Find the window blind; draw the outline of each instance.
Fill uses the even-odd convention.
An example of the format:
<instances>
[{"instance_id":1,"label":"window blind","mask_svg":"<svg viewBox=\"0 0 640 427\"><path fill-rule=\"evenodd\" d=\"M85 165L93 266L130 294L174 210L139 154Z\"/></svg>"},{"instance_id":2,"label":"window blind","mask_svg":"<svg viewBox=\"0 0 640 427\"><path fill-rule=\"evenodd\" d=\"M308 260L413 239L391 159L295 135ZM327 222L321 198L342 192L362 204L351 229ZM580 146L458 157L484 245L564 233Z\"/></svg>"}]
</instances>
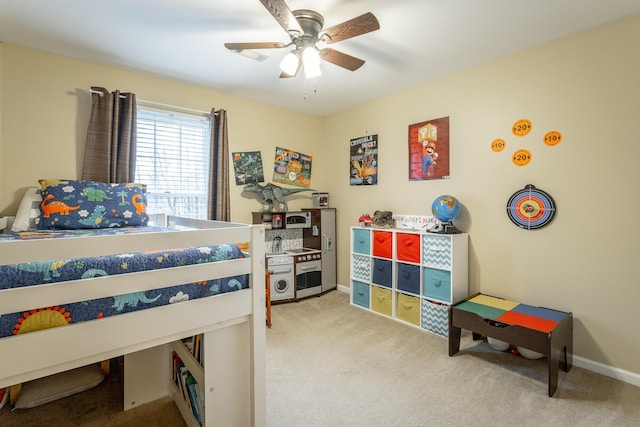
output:
<instances>
[{"instance_id":1,"label":"window blind","mask_svg":"<svg viewBox=\"0 0 640 427\"><path fill-rule=\"evenodd\" d=\"M150 214L159 213L206 219L208 193L210 132L209 119L205 117L139 107L137 120L136 181L147 185L147 210Z\"/></svg>"}]
</instances>

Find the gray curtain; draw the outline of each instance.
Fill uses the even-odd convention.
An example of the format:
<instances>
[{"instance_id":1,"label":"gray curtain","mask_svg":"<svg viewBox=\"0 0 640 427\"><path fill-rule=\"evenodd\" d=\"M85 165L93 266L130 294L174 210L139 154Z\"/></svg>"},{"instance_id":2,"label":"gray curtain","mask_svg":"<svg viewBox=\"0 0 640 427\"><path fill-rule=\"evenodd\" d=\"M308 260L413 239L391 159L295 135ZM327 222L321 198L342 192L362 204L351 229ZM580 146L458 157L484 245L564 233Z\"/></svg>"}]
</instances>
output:
<instances>
[{"instance_id":1,"label":"gray curtain","mask_svg":"<svg viewBox=\"0 0 640 427\"><path fill-rule=\"evenodd\" d=\"M227 114L226 110L218 110L212 109L210 122L211 130L210 168L209 195L209 202L208 211L209 219L223 221L230 221L230 198L229 175L229 150L227 128Z\"/></svg>"},{"instance_id":2,"label":"gray curtain","mask_svg":"<svg viewBox=\"0 0 640 427\"><path fill-rule=\"evenodd\" d=\"M120 183L131 182L135 180L136 145L136 125L137 115L135 94L116 91L112 93L101 87L91 87L92 105L85 150L82 179L113 183Z\"/></svg>"}]
</instances>

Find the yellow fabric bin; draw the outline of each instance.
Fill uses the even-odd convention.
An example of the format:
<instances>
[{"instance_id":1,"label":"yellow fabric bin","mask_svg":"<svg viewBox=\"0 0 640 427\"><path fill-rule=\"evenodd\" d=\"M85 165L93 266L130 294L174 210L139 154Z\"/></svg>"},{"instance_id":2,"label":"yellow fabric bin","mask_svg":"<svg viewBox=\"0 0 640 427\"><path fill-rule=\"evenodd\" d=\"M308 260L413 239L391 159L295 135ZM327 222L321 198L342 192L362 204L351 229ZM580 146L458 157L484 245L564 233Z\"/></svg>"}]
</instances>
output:
<instances>
[{"instance_id":1,"label":"yellow fabric bin","mask_svg":"<svg viewBox=\"0 0 640 427\"><path fill-rule=\"evenodd\" d=\"M388 316L392 316L392 291L389 289L383 288L376 286L372 286L371 305L371 310L384 315Z\"/></svg>"},{"instance_id":2,"label":"yellow fabric bin","mask_svg":"<svg viewBox=\"0 0 640 427\"><path fill-rule=\"evenodd\" d=\"M420 324L420 299L417 297L407 295L402 293L397 293L397 307L396 314L397 318L403 321L419 326Z\"/></svg>"}]
</instances>

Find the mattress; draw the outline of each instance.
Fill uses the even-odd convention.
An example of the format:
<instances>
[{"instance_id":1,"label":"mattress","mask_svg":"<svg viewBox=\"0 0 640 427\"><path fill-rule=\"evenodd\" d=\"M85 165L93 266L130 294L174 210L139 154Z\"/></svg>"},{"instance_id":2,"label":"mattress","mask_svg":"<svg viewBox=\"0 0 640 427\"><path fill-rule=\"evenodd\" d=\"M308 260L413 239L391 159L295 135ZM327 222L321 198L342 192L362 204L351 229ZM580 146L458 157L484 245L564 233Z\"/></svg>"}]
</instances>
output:
<instances>
[{"instance_id":1,"label":"mattress","mask_svg":"<svg viewBox=\"0 0 640 427\"><path fill-rule=\"evenodd\" d=\"M107 256L66 259L54 259L47 261L0 265L0 290L27 286L48 285L72 280L108 276L243 258L247 256L236 245L220 244L198 247L127 253ZM46 328L103 318L124 313L211 296L248 288L248 275L242 275L173 286L163 288L59 305L54 307L30 307L27 300L23 311L0 315L0 338ZM3 241L66 238L80 238L87 236L156 232L179 232L179 230L154 227L132 227L128 228L93 230L59 230L0 234L0 245Z\"/></svg>"}]
</instances>

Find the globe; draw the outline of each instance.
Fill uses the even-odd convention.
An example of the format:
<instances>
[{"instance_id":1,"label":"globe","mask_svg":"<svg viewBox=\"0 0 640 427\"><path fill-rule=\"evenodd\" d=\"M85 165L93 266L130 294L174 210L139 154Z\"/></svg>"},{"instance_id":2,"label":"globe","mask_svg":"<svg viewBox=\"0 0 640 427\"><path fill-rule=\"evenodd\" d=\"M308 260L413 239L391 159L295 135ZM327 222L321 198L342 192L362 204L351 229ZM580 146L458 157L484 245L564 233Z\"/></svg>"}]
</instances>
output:
<instances>
[{"instance_id":1,"label":"globe","mask_svg":"<svg viewBox=\"0 0 640 427\"><path fill-rule=\"evenodd\" d=\"M435 217L442 222L448 222L452 221L456 219L460 216L461 212L461 205L459 201L454 197L449 195L442 195L433 200L432 207L432 212Z\"/></svg>"}]
</instances>

